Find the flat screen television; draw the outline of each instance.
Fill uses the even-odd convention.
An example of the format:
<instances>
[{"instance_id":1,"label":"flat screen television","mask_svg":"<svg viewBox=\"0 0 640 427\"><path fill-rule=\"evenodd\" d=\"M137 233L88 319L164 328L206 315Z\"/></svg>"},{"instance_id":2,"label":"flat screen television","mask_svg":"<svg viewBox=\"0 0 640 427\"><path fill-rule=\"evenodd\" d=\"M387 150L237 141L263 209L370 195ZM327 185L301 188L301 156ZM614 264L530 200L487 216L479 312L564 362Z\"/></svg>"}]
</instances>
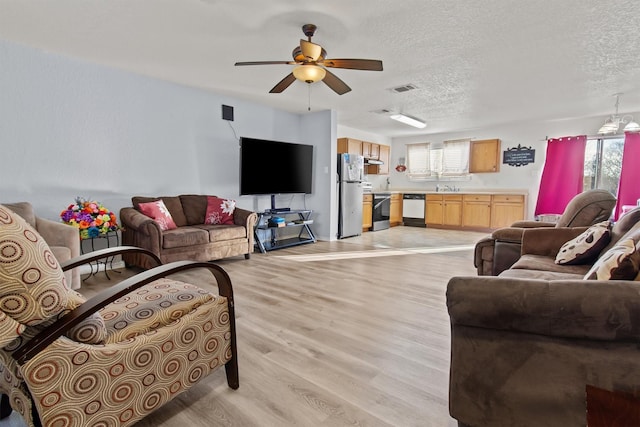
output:
<instances>
[{"instance_id":1,"label":"flat screen television","mask_svg":"<svg viewBox=\"0 0 640 427\"><path fill-rule=\"evenodd\" d=\"M251 138L241 137L240 142L240 195L268 195L301 193L308 194L312 192L313 146L309 145Z\"/></svg>"}]
</instances>

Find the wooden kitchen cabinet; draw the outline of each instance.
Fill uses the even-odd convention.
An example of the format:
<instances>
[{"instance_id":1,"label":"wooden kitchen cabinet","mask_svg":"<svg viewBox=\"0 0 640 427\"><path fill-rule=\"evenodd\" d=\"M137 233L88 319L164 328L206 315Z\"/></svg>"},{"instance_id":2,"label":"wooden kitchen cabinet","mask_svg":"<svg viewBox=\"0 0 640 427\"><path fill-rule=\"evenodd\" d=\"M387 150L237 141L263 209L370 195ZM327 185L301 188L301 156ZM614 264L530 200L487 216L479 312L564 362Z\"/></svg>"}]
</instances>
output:
<instances>
[{"instance_id":1,"label":"wooden kitchen cabinet","mask_svg":"<svg viewBox=\"0 0 640 427\"><path fill-rule=\"evenodd\" d=\"M378 159L379 157L379 148L380 148L379 144L377 144L365 141L362 141L362 154L365 158L374 159Z\"/></svg>"},{"instance_id":2,"label":"wooden kitchen cabinet","mask_svg":"<svg viewBox=\"0 0 640 427\"><path fill-rule=\"evenodd\" d=\"M378 145L379 155L378 159L384 163L381 165L369 165L367 168L367 173L370 174L384 175L388 175L390 170L390 147L385 145Z\"/></svg>"},{"instance_id":3,"label":"wooden kitchen cabinet","mask_svg":"<svg viewBox=\"0 0 640 427\"><path fill-rule=\"evenodd\" d=\"M368 231L373 225L373 194L366 194L363 196L363 200L362 221L363 225L362 226L363 232Z\"/></svg>"},{"instance_id":4,"label":"wooden kitchen cabinet","mask_svg":"<svg viewBox=\"0 0 640 427\"><path fill-rule=\"evenodd\" d=\"M384 175L388 175L390 171L390 147L385 145L379 145L379 160L383 162L383 165L378 165L378 174Z\"/></svg>"},{"instance_id":5,"label":"wooden kitchen cabinet","mask_svg":"<svg viewBox=\"0 0 640 427\"><path fill-rule=\"evenodd\" d=\"M452 226L461 226L462 224L463 196L459 194L454 195L443 195L443 225Z\"/></svg>"},{"instance_id":6,"label":"wooden kitchen cabinet","mask_svg":"<svg viewBox=\"0 0 640 427\"><path fill-rule=\"evenodd\" d=\"M425 222L427 226L446 228L454 228L474 230L486 230L500 228L509 226L514 222L524 219L526 208L526 196L522 194L472 194L446 193L442 194L426 194L426 205Z\"/></svg>"},{"instance_id":7,"label":"wooden kitchen cabinet","mask_svg":"<svg viewBox=\"0 0 640 427\"><path fill-rule=\"evenodd\" d=\"M370 143L369 151L369 155L368 158L373 159L379 159L380 155L380 144Z\"/></svg>"},{"instance_id":8,"label":"wooden kitchen cabinet","mask_svg":"<svg viewBox=\"0 0 640 427\"><path fill-rule=\"evenodd\" d=\"M463 196L463 218L462 223L463 227L472 227L487 228L491 227L492 195L477 195L469 194Z\"/></svg>"},{"instance_id":9,"label":"wooden kitchen cabinet","mask_svg":"<svg viewBox=\"0 0 640 427\"><path fill-rule=\"evenodd\" d=\"M401 225L403 221L402 200L402 194L396 193L392 193L390 201L390 226L394 226Z\"/></svg>"},{"instance_id":10,"label":"wooden kitchen cabinet","mask_svg":"<svg viewBox=\"0 0 640 427\"><path fill-rule=\"evenodd\" d=\"M364 141L361 142L362 148L362 155L366 158L371 158L371 147L372 143Z\"/></svg>"},{"instance_id":11,"label":"wooden kitchen cabinet","mask_svg":"<svg viewBox=\"0 0 640 427\"><path fill-rule=\"evenodd\" d=\"M525 199L523 195L493 195L491 205L491 228L496 228L509 227L513 222L525 219L524 218L525 206Z\"/></svg>"},{"instance_id":12,"label":"wooden kitchen cabinet","mask_svg":"<svg viewBox=\"0 0 640 427\"><path fill-rule=\"evenodd\" d=\"M469 173L479 173L498 172L500 166L501 144L500 139L491 139L487 140L483 140L471 141L470 146L470 154Z\"/></svg>"},{"instance_id":13,"label":"wooden kitchen cabinet","mask_svg":"<svg viewBox=\"0 0 640 427\"><path fill-rule=\"evenodd\" d=\"M340 138L336 141L338 142L337 150L338 154L346 153L362 155L363 154L362 149L362 141L350 138Z\"/></svg>"},{"instance_id":14,"label":"wooden kitchen cabinet","mask_svg":"<svg viewBox=\"0 0 640 427\"><path fill-rule=\"evenodd\" d=\"M462 223L462 200L463 196L459 194L452 194L440 195L428 194L426 197L426 203L425 222L427 226L437 226L460 227Z\"/></svg>"},{"instance_id":15,"label":"wooden kitchen cabinet","mask_svg":"<svg viewBox=\"0 0 640 427\"><path fill-rule=\"evenodd\" d=\"M442 225L444 216L444 205L443 196L439 195L427 194L425 198L425 222L427 226L432 225Z\"/></svg>"}]
</instances>

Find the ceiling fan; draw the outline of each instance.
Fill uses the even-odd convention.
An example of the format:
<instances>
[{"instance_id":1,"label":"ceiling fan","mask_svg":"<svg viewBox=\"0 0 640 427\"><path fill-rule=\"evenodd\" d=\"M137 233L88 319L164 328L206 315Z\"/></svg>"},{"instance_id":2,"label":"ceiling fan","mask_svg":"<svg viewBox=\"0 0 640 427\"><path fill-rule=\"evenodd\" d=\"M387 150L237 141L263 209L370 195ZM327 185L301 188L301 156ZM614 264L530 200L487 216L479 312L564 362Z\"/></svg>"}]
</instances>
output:
<instances>
[{"instance_id":1,"label":"ceiling fan","mask_svg":"<svg viewBox=\"0 0 640 427\"><path fill-rule=\"evenodd\" d=\"M382 61L367 59L327 59L327 51L321 46L310 41L318 27L312 24L305 24L302 28L303 33L307 36L308 40L300 39L300 45L295 47L292 53L294 61L266 61L236 62L234 66L257 65L269 65L278 64L297 65L294 70L271 89L269 93L281 93L297 79L310 84L321 80L339 95L352 91L350 87L326 68L338 68L359 70L382 71Z\"/></svg>"}]
</instances>

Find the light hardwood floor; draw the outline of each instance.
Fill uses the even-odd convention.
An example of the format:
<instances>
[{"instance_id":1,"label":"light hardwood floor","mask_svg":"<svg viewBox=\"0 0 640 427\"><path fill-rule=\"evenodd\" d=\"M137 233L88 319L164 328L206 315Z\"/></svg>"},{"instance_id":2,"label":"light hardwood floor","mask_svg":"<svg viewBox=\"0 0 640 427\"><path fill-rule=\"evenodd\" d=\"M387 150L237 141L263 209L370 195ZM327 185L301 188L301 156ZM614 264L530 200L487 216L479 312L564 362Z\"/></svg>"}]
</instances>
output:
<instances>
[{"instance_id":1,"label":"light hardwood floor","mask_svg":"<svg viewBox=\"0 0 640 427\"><path fill-rule=\"evenodd\" d=\"M218 370L194 387L137 424L147 427L270 426L455 426L448 414L449 322L445 304L445 289L449 278L455 275L475 275L471 248L485 233L450 231L404 227L395 227L334 242L321 242L261 254L256 252L249 260L236 257L218 262L231 276L235 292L240 380L240 388L234 391L227 387L223 368ZM112 284L101 273L84 281L81 291L89 296ZM0 427L24 426L14 413L9 419L0 422ZM199 284L200 273L189 273L179 278ZM110 277L118 280L133 273L125 270Z\"/></svg>"}]
</instances>

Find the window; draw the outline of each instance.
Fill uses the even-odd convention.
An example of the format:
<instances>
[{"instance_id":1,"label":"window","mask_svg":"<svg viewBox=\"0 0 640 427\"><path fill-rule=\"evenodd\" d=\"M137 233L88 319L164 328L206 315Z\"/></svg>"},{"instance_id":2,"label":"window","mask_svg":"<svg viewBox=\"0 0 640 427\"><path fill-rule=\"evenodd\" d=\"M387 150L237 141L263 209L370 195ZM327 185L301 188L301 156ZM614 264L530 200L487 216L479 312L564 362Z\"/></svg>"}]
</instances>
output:
<instances>
[{"instance_id":1,"label":"window","mask_svg":"<svg viewBox=\"0 0 640 427\"><path fill-rule=\"evenodd\" d=\"M470 139L458 140L444 141L441 148L432 148L431 143L425 143L409 144L406 146L407 154L406 156L407 160L408 178L412 180L421 180L433 177L448 176L450 177L468 175L469 165Z\"/></svg>"},{"instance_id":2,"label":"window","mask_svg":"<svg viewBox=\"0 0 640 427\"><path fill-rule=\"evenodd\" d=\"M444 141L443 146L443 155L442 168L441 170L443 175L450 175L459 176L468 174L469 168L470 140L468 138L463 140L458 140Z\"/></svg>"},{"instance_id":3,"label":"window","mask_svg":"<svg viewBox=\"0 0 640 427\"><path fill-rule=\"evenodd\" d=\"M624 137L616 137L614 138L606 138L588 139L586 144L584 170L583 190L596 189L605 189L615 195L617 191L621 168L624 143Z\"/></svg>"},{"instance_id":4,"label":"window","mask_svg":"<svg viewBox=\"0 0 640 427\"><path fill-rule=\"evenodd\" d=\"M430 143L419 143L417 144L409 144L406 146L407 158L407 173L410 179L419 179L428 177L432 174L430 155Z\"/></svg>"}]
</instances>

